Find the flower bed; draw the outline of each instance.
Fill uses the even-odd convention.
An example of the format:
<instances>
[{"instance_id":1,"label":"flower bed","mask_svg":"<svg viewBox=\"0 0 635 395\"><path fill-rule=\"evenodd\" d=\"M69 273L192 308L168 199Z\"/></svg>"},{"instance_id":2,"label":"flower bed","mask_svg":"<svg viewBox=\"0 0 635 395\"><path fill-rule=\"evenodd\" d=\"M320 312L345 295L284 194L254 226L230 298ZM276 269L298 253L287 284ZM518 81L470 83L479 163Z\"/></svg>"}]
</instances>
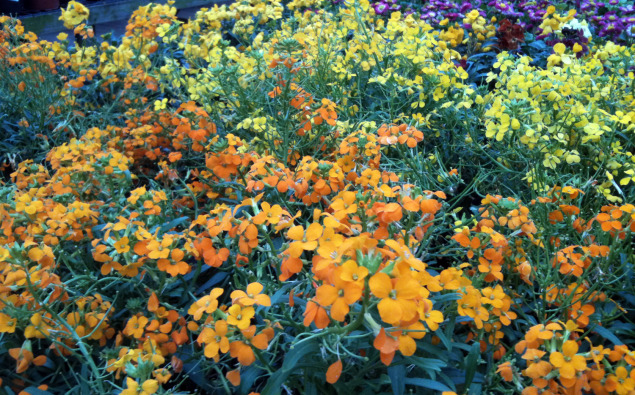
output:
<instances>
[{"instance_id":1,"label":"flower bed","mask_svg":"<svg viewBox=\"0 0 635 395\"><path fill-rule=\"evenodd\" d=\"M635 379L634 335L635 111L631 8L609 2L597 20L586 14L588 3L550 5L546 3L436 4L443 18L410 12L383 13L377 2L251 1L202 9L192 20L180 21L172 4L150 4L133 12L124 37L95 37L82 4L71 1L60 17L76 37L61 34L56 42L41 41L12 18L0 17L0 113L5 181L0 188L0 384L6 393L350 393L562 393L629 394ZM620 33L599 23L608 15L620 17Z\"/></svg>"}]
</instances>

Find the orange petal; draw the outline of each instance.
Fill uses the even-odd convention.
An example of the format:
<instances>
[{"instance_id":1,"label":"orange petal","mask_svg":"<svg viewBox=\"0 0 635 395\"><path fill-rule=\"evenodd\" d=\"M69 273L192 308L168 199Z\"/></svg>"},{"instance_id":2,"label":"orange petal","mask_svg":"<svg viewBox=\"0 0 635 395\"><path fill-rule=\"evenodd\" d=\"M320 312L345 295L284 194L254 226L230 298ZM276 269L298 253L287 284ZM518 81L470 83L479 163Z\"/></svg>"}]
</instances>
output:
<instances>
[{"instance_id":1,"label":"orange petal","mask_svg":"<svg viewBox=\"0 0 635 395\"><path fill-rule=\"evenodd\" d=\"M562 367L565 363L564 356L559 352L555 352L550 354L550 362L554 367L558 368Z\"/></svg>"},{"instance_id":2,"label":"orange petal","mask_svg":"<svg viewBox=\"0 0 635 395\"><path fill-rule=\"evenodd\" d=\"M369 281L369 285L372 293L379 298L387 298L389 294L392 289L392 283L390 278L386 273L379 272L372 276Z\"/></svg>"},{"instance_id":3,"label":"orange petal","mask_svg":"<svg viewBox=\"0 0 635 395\"><path fill-rule=\"evenodd\" d=\"M292 240L302 240L304 236L304 230L302 226L295 226L291 228L290 228L287 234L287 237Z\"/></svg>"},{"instance_id":4,"label":"orange petal","mask_svg":"<svg viewBox=\"0 0 635 395\"><path fill-rule=\"evenodd\" d=\"M414 339L408 336L400 336L399 339L399 349L401 353L405 356L410 356L414 354L416 350L416 343Z\"/></svg>"},{"instance_id":5,"label":"orange petal","mask_svg":"<svg viewBox=\"0 0 635 395\"><path fill-rule=\"evenodd\" d=\"M148 311L153 312L157 311L158 307L159 307L159 303L157 295L153 292L152 293L148 300Z\"/></svg>"},{"instance_id":6,"label":"orange petal","mask_svg":"<svg viewBox=\"0 0 635 395\"><path fill-rule=\"evenodd\" d=\"M332 384L336 383L339 379L341 375L342 369L342 364L341 360L338 359L337 361L330 365L326 373L326 381L331 384Z\"/></svg>"},{"instance_id":7,"label":"orange petal","mask_svg":"<svg viewBox=\"0 0 635 395\"><path fill-rule=\"evenodd\" d=\"M400 304L396 301L392 299L388 298L383 298L379 303L377 307L381 318L383 321L389 324L393 324L398 323L402 316L402 309Z\"/></svg>"},{"instance_id":8,"label":"orange petal","mask_svg":"<svg viewBox=\"0 0 635 395\"><path fill-rule=\"evenodd\" d=\"M567 357L571 357L575 355L577 353L578 349L578 345L575 341L569 340L563 344L563 352Z\"/></svg>"},{"instance_id":9,"label":"orange petal","mask_svg":"<svg viewBox=\"0 0 635 395\"><path fill-rule=\"evenodd\" d=\"M253 337L252 341L251 339L251 344L257 348L261 350L267 349L268 345L268 340L266 335L262 333Z\"/></svg>"},{"instance_id":10,"label":"orange petal","mask_svg":"<svg viewBox=\"0 0 635 395\"><path fill-rule=\"evenodd\" d=\"M235 369L237 370L233 370L226 373L226 377L230 383L234 386L236 386L240 385L241 380L240 373L240 369Z\"/></svg>"}]
</instances>

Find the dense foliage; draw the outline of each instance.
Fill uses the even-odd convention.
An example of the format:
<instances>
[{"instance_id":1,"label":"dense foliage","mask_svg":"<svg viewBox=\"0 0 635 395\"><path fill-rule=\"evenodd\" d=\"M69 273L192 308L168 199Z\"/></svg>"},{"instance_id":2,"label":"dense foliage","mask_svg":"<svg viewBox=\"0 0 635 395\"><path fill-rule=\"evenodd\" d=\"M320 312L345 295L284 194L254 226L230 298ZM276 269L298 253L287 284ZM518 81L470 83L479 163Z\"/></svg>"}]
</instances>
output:
<instances>
[{"instance_id":1,"label":"dense foliage","mask_svg":"<svg viewBox=\"0 0 635 395\"><path fill-rule=\"evenodd\" d=\"M616 0L601 4L593 14L588 2L432 2L424 7L384 1L245 0L198 11L194 19L180 21L172 4L149 4L132 13L124 37L94 36L85 6L71 0L60 18L75 37L62 33L54 43L39 39L14 19L0 16L0 159L5 178L0 188L0 393L58 394L285 393L635 394L635 100L634 9Z\"/></svg>"}]
</instances>

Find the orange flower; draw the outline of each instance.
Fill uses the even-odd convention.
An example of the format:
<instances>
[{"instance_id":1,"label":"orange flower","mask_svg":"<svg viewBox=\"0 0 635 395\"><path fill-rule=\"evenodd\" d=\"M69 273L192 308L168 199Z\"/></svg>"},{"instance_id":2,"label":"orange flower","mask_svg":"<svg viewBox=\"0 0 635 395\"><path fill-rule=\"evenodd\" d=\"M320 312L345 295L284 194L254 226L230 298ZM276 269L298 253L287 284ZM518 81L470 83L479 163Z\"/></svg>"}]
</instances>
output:
<instances>
[{"instance_id":1,"label":"orange flower","mask_svg":"<svg viewBox=\"0 0 635 395\"><path fill-rule=\"evenodd\" d=\"M182 153L177 151L178 152L171 152L168 156L169 161L173 163L181 159L182 157Z\"/></svg>"},{"instance_id":2,"label":"orange flower","mask_svg":"<svg viewBox=\"0 0 635 395\"><path fill-rule=\"evenodd\" d=\"M379 137L378 142L383 145L393 145L398 143L403 145L404 144L411 148L416 147L417 143L423 141L423 133L412 127L406 124L396 125L388 125L384 124L378 129L377 133Z\"/></svg>"},{"instance_id":3,"label":"orange flower","mask_svg":"<svg viewBox=\"0 0 635 395\"><path fill-rule=\"evenodd\" d=\"M244 341L235 341L230 344L230 354L232 358L237 358L240 364L244 366L250 366L255 360L255 356L251 347L254 347L258 349L263 350L268 347L268 339L266 333L261 333L255 336L256 326L253 325L241 331L244 338Z\"/></svg>"},{"instance_id":4,"label":"orange flower","mask_svg":"<svg viewBox=\"0 0 635 395\"><path fill-rule=\"evenodd\" d=\"M15 318L10 317L10 316L3 313L0 313L0 333L14 333L16 328L17 319Z\"/></svg>"},{"instance_id":5,"label":"orange flower","mask_svg":"<svg viewBox=\"0 0 635 395\"><path fill-rule=\"evenodd\" d=\"M488 304L495 308L499 309L503 307L503 300L505 299L506 295L504 291L500 285L498 285L494 288L488 287L481 290L482 295L481 302L483 304Z\"/></svg>"},{"instance_id":6,"label":"orange flower","mask_svg":"<svg viewBox=\"0 0 635 395\"><path fill-rule=\"evenodd\" d=\"M199 321L204 313L210 314L216 311L219 303L217 299L224 291L222 288L214 288L210 293L210 294L203 297L191 305L188 311L188 314L192 315L195 321Z\"/></svg>"},{"instance_id":7,"label":"orange flower","mask_svg":"<svg viewBox=\"0 0 635 395\"><path fill-rule=\"evenodd\" d=\"M442 323L444 319L442 312L433 309L433 305L432 301L425 299L420 302L418 309L420 319L425 322L430 330L435 331L438 329L440 323Z\"/></svg>"},{"instance_id":8,"label":"orange flower","mask_svg":"<svg viewBox=\"0 0 635 395\"><path fill-rule=\"evenodd\" d=\"M157 264L158 269L167 273L174 277L180 274L182 275L187 274L190 270L190 265L183 261L184 256L184 252L179 249L173 249L170 254L172 259L158 259Z\"/></svg>"},{"instance_id":9,"label":"orange flower","mask_svg":"<svg viewBox=\"0 0 635 395\"><path fill-rule=\"evenodd\" d=\"M261 211L257 215L252 218L252 223L256 225L262 224L266 222L270 225L275 225L279 223L281 218L283 214L283 210L280 205L276 205L272 206L266 202L261 202Z\"/></svg>"},{"instance_id":10,"label":"orange flower","mask_svg":"<svg viewBox=\"0 0 635 395\"><path fill-rule=\"evenodd\" d=\"M142 337L144 333L144 330L149 321L147 317L143 316L134 316L128 320L126 327L124 329L123 333L129 336L134 337L138 339Z\"/></svg>"},{"instance_id":11,"label":"orange flower","mask_svg":"<svg viewBox=\"0 0 635 395\"><path fill-rule=\"evenodd\" d=\"M215 176L221 179L229 179L230 176L238 173L238 168L243 162L241 155L237 155L232 153L225 153L231 151L227 150L222 153L217 153L207 157L206 160L206 166L211 169Z\"/></svg>"},{"instance_id":12,"label":"orange flower","mask_svg":"<svg viewBox=\"0 0 635 395\"><path fill-rule=\"evenodd\" d=\"M205 262L208 266L216 267L220 267L223 263L227 261L230 253L229 249L225 248L218 249L212 248L208 249L203 253L203 257Z\"/></svg>"},{"instance_id":13,"label":"orange flower","mask_svg":"<svg viewBox=\"0 0 635 395\"><path fill-rule=\"evenodd\" d=\"M35 313L30 319L31 324L26 327L23 335L27 338L44 338L48 336L52 328L46 321L51 321L44 317L39 313Z\"/></svg>"},{"instance_id":14,"label":"orange flower","mask_svg":"<svg viewBox=\"0 0 635 395\"><path fill-rule=\"evenodd\" d=\"M484 251L482 256L478 258L479 262L478 270L482 273L487 273L487 276L485 278L486 281L503 280L503 275L501 272L502 268L500 263L503 261L503 257L501 251L497 249L493 248L489 248Z\"/></svg>"},{"instance_id":15,"label":"orange flower","mask_svg":"<svg viewBox=\"0 0 635 395\"><path fill-rule=\"evenodd\" d=\"M229 341L227 337L228 327L227 322L223 320L218 320L214 325L214 329L205 326L197 338L197 342L206 344L204 349L204 353L207 358L217 358L219 351L226 354L229 350Z\"/></svg>"},{"instance_id":16,"label":"orange flower","mask_svg":"<svg viewBox=\"0 0 635 395\"><path fill-rule=\"evenodd\" d=\"M249 325L251 321L255 314L254 308L250 306L248 307L241 307L238 303L228 308L227 323L235 326L241 329L246 329Z\"/></svg>"},{"instance_id":17,"label":"orange flower","mask_svg":"<svg viewBox=\"0 0 635 395\"><path fill-rule=\"evenodd\" d=\"M349 282L355 282L361 285L363 284L363 280L369 273L368 269L364 266L360 266L353 260L347 260L339 269L337 273L342 281Z\"/></svg>"},{"instance_id":18,"label":"orange flower","mask_svg":"<svg viewBox=\"0 0 635 395\"><path fill-rule=\"evenodd\" d=\"M595 312L595 307L591 304L581 305L581 302L577 302L569 308L569 317L575 320L577 325L582 328L588 326L589 322L589 316Z\"/></svg>"},{"instance_id":19,"label":"orange flower","mask_svg":"<svg viewBox=\"0 0 635 395\"><path fill-rule=\"evenodd\" d=\"M480 291L471 286L466 288L466 291L458 302L457 310L460 315L471 317L474 321L477 328L480 329L483 327L483 321L487 321L489 318L488 310L481 305L481 299L482 295Z\"/></svg>"},{"instance_id":20,"label":"orange flower","mask_svg":"<svg viewBox=\"0 0 635 395\"><path fill-rule=\"evenodd\" d=\"M114 246L117 252L117 253L121 254L129 252L130 248L129 243L129 238L127 237L122 237L121 239L116 242Z\"/></svg>"},{"instance_id":21,"label":"orange flower","mask_svg":"<svg viewBox=\"0 0 635 395\"><path fill-rule=\"evenodd\" d=\"M281 273L279 277L279 281L285 281L295 274L300 273L303 267L303 261L299 258L293 258L289 257L282 260L281 265Z\"/></svg>"},{"instance_id":22,"label":"orange flower","mask_svg":"<svg viewBox=\"0 0 635 395\"><path fill-rule=\"evenodd\" d=\"M326 327L330 322L330 320L325 309L316 302L311 300L307 302L306 308L304 314L304 319L303 324L308 327L313 321L315 324L318 329L322 329Z\"/></svg>"},{"instance_id":23,"label":"orange flower","mask_svg":"<svg viewBox=\"0 0 635 395\"><path fill-rule=\"evenodd\" d=\"M165 259L169 257L170 251L169 247L172 245L173 241L172 237L167 236L160 242L154 239L149 241L146 247L149 251L148 258L157 260L162 258Z\"/></svg>"},{"instance_id":24,"label":"orange flower","mask_svg":"<svg viewBox=\"0 0 635 395\"><path fill-rule=\"evenodd\" d=\"M398 222L402 219L403 215L401 206L397 203L389 203L384 205L380 203L376 203L372 208L376 208L377 213L377 217L381 222L386 223Z\"/></svg>"},{"instance_id":25,"label":"orange flower","mask_svg":"<svg viewBox=\"0 0 635 395\"><path fill-rule=\"evenodd\" d=\"M363 287L356 283L343 281L337 277L333 285L325 284L317 288L315 300L323 306L332 306L330 312L332 318L340 322L344 321L346 316L350 310L349 306L361 299Z\"/></svg>"},{"instance_id":26,"label":"orange flower","mask_svg":"<svg viewBox=\"0 0 635 395\"><path fill-rule=\"evenodd\" d=\"M630 376L627 369L623 366L619 366L615 369L615 373L608 376L606 382L606 389L610 391L615 391L617 394L622 395L631 394L635 389L635 369L631 369Z\"/></svg>"},{"instance_id":27,"label":"orange flower","mask_svg":"<svg viewBox=\"0 0 635 395\"><path fill-rule=\"evenodd\" d=\"M244 222L239 225L238 232L240 233L239 244L239 249L242 254L249 254L258 244L258 228L253 224L248 222Z\"/></svg>"},{"instance_id":28,"label":"orange flower","mask_svg":"<svg viewBox=\"0 0 635 395\"><path fill-rule=\"evenodd\" d=\"M559 369L560 377L567 379L571 379L575 378L576 372L580 372L587 369L586 359L581 355L576 355L578 351L578 344L572 340L567 340L562 347L562 353L557 351L550 354L549 360L554 367Z\"/></svg>"},{"instance_id":29,"label":"orange flower","mask_svg":"<svg viewBox=\"0 0 635 395\"><path fill-rule=\"evenodd\" d=\"M381 173L377 170L367 168L362 172L361 176L357 177L356 183L364 187L370 186L375 187L377 186L381 178Z\"/></svg>"},{"instance_id":30,"label":"orange flower","mask_svg":"<svg viewBox=\"0 0 635 395\"><path fill-rule=\"evenodd\" d=\"M25 348L13 348L8 350L11 357L16 360L16 373L23 373L29 368L32 363L38 366L42 366L47 360L46 356L42 355L35 358L34 357L29 345L29 349Z\"/></svg>"},{"instance_id":31,"label":"orange flower","mask_svg":"<svg viewBox=\"0 0 635 395\"><path fill-rule=\"evenodd\" d=\"M381 328L379 333L374 340L373 345L380 353L380 359L387 367L391 362L394 357L395 352L399 347L399 340L393 336L387 335L384 329L385 328Z\"/></svg>"},{"instance_id":32,"label":"orange flower","mask_svg":"<svg viewBox=\"0 0 635 395\"><path fill-rule=\"evenodd\" d=\"M318 223L313 223L306 229L306 233L302 226L295 226L288 230L287 237L290 239L295 241L290 244L288 251L289 255L293 258L299 258L303 251L308 251L316 249L318 245L318 240L322 234L324 228Z\"/></svg>"},{"instance_id":33,"label":"orange flower","mask_svg":"<svg viewBox=\"0 0 635 395\"><path fill-rule=\"evenodd\" d=\"M581 276L584 268L588 267L591 263L591 260L581 253L575 251L576 248L581 248L585 253L588 248L574 245L573 246L569 246L558 251L552 263L553 268L559 266L560 273L565 274L572 274L577 277Z\"/></svg>"},{"instance_id":34,"label":"orange flower","mask_svg":"<svg viewBox=\"0 0 635 395\"><path fill-rule=\"evenodd\" d=\"M388 324L395 324L402 320L405 321L411 320L416 314L416 306L413 299L418 297L421 287L417 281L410 277L401 277L397 279L391 279L386 273L380 272L372 276L369 281L369 285L372 293L381 300L377 306L381 319Z\"/></svg>"},{"instance_id":35,"label":"orange flower","mask_svg":"<svg viewBox=\"0 0 635 395\"><path fill-rule=\"evenodd\" d=\"M526 351L522 358L527 360L527 368L522 372L526 376L533 379L540 379L547 375L552 369L552 365L548 362L541 359L546 353L540 350L530 348L526 350Z\"/></svg>"},{"instance_id":36,"label":"orange flower","mask_svg":"<svg viewBox=\"0 0 635 395\"><path fill-rule=\"evenodd\" d=\"M610 349L606 349L601 345L597 346L593 346L587 338L590 344L591 348L590 352L590 356L596 364L600 364L605 358L607 356L610 354Z\"/></svg>"},{"instance_id":37,"label":"orange flower","mask_svg":"<svg viewBox=\"0 0 635 395\"><path fill-rule=\"evenodd\" d=\"M261 293L264 287L263 285L257 282L255 282L248 285L246 291L238 290L233 291L230 296L232 299L232 303L237 303L243 306L251 306L255 304L265 306L271 306L271 301L269 296Z\"/></svg>"},{"instance_id":38,"label":"orange flower","mask_svg":"<svg viewBox=\"0 0 635 395\"><path fill-rule=\"evenodd\" d=\"M333 215L337 220L341 220L347 216L347 215L355 213L358 209L358 205L356 203L356 193L351 191L342 191L338 196L330 205L330 207L333 211Z\"/></svg>"},{"instance_id":39,"label":"orange flower","mask_svg":"<svg viewBox=\"0 0 635 395\"><path fill-rule=\"evenodd\" d=\"M602 211L610 211L611 214L605 212L598 214L595 218L601 225L601 229L606 232L611 232L622 229L622 223L618 219L622 216L623 212L617 208L613 209L609 206L602 207Z\"/></svg>"},{"instance_id":40,"label":"orange flower","mask_svg":"<svg viewBox=\"0 0 635 395\"><path fill-rule=\"evenodd\" d=\"M513 372L511 364L512 363L508 361L499 365L497 370L496 372L500 374L503 379L508 382L512 381L513 377Z\"/></svg>"}]
</instances>

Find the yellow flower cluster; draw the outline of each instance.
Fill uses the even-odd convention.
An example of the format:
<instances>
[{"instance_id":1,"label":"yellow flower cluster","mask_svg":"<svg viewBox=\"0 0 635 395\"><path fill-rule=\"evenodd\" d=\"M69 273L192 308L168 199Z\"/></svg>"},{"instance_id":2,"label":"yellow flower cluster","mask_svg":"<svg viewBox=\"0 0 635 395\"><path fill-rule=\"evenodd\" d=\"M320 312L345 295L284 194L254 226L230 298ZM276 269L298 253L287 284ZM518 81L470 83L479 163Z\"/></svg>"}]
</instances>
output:
<instances>
[{"instance_id":1,"label":"yellow flower cluster","mask_svg":"<svg viewBox=\"0 0 635 395\"><path fill-rule=\"evenodd\" d=\"M635 171L635 159L632 153L622 148L635 129L635 105L632 87L635 80L634 73L626 68L633 54L631 49L610 42L598 48L591 56L579 59L560 43L555 45L553 54L548 59L548 68L543 70L531 65L531 60L527 57L517 58L507 53L502 52L494 66L500 71L496 84L497 89L486 97L488 104L483 121L486 128L486 137L509 144L521 144L541 158L544 168L555 170L565 164L588 166L597 170L600 163L606 164L606 169L596 176L598 191L611 201L622 201L619 186L614 185L613 177L623 186L633 182L632 176ZM606 73L610 64L611 74Z\"/></svg>"},{"instance_id":2,"label":"yellow flower cluster","mask_svg":"<svg viewBox=\"0 0 635 395\"><path fill-rule=\"evenodd\" d=\"M72 29L75 27L88 20L90 13L87 7L80 3L73 0L69 1L66 9L62 9L62 14L59 19L59 20L63 21L64 25L67 29Z\"/></svg>"}]
</instances>

